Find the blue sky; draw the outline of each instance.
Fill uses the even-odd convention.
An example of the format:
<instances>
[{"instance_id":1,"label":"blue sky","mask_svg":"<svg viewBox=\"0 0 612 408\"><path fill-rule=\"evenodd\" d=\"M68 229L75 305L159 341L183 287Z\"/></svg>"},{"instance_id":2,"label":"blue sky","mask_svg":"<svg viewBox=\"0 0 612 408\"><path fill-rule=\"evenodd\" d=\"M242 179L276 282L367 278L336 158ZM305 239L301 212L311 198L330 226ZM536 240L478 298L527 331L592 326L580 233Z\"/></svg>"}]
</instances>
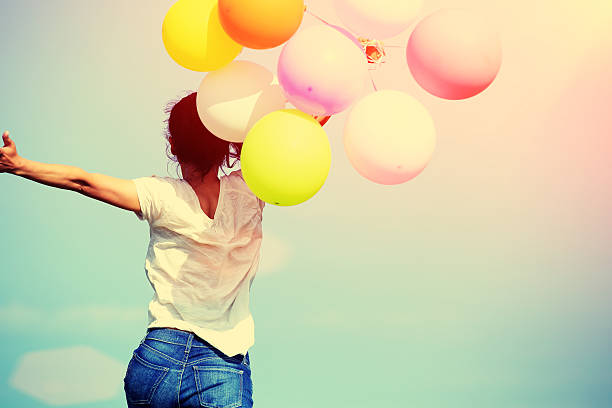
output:
<instances>
[{"instance_id":1,"label":"blue sky","mask_svg":"<svg viewBox=\"0 0 612 408\"><path fill-rule=\"evenodd\" d=\"M251 349L255 403L266 408L351 406L480 407L606 407L612 400L610 337L612 333L610 227L609 207L612 190L604 165L611 144L598 144L611 129L600 116L562 115L594 97L603 100L608 88L581 79L580 72L568 72L569 81L551 98L534 95L529 113L521 109L529 96L506 93L520 74L511 70L502 72L490 91L463 103L448 103L424 94L409 80L380 81L415 94L434 112L439 141L432 161L420 176L400 186L381 186L364 179L349 165L341 136L346 113L335 115L325 127L332 147L332 165L326 184L311 200L293 207L266 206L263 218L264 237L260 270L252 286L251 307L256 327L256 343ZM48 163L60 163L128 179L155 174L175 177L174 164L168 165L162 133L163 106L187 89L196 90L204 74L183 70L166 55L161 39L160 24L172 1L38 2L27 0L3 5L0 128L9 130L21 156ZM49 405L10 382L31 353L64 349L90 364L126 365L145 332L151 289L143 271L148 240L148 225L131 213L73 193L2 173L0 214L0 323L3 327L0 399L7 406L37 408ZM121 380L110 367L102 379L118 391L97 401L76 403L72 408L125 407ZM244 50L238 58L257 62L274 71L280 48L264 51ZM599 133L584 134L579 148L572 148L581 121L603 121ZM596 67L593 58L575 64L600 79L611 65ZM508 37L505 59L519 59L529 52ZM583 167L571 167L571 151L582 153ZM479 112L497 104L498 115L481 119ZM323 1L314 2L313 10L329 11ZM525 37L534 25L517 27ZM48 369L49 360L41 359L39 369Z\"/></svg>"}]
</instances>

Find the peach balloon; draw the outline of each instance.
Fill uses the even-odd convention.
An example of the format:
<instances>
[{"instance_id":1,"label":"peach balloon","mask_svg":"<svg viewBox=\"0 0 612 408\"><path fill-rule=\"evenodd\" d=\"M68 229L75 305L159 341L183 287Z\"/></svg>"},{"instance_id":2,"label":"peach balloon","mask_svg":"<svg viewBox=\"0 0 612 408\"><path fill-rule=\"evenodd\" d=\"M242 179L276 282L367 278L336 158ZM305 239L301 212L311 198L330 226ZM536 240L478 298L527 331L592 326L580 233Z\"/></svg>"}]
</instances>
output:
<instances>
[{"instance_id":1,"label":"peach balloon","mask_svg":"<svg viewBox=\"0 0 612 408\"><path fill-rule=\"evenodd\" d=\"M324 25L317 25L300 30L284 47L279 57L277 70L279 81L289 102L302 111L311 115L326 116L338 113L346 109L361 96L369 80L368 63L363 51L353 41L343 34L332 28Z\"/></svg>"},{"instance_id":2,"label":"peach balloon","mask_svg":"<svg viewBox=\"0 0 612 408\"><path fill-rule=\"evenodd\" d=\"M419 85L428 92L441 98L452 100L466 99L482 92L493 82L499 71L502 59L501 37L484 19L464 9L453 8L439 10L425 18L416 26L410 37L406 51L407 63L414 78Z\"/></svg>"},{"instance_id":3,"label":"peach balloon","mask_svg":"<svg viewBox=\"0 0 612 408\"><path fill-rule=\"evenodd\" d=\"M367 38L380 40L396 36L400 34L407 29L416 17L423 5L423 0L334 0L335 11L341 22L358 36Z\"/></svg>"},{"instance_id":4,"label":"peach balloon","mask_svg":"<svg viewBox=\"0 0 612 408\"><path fill-rule=\"evenodd\" d=\"M208 74L203 78L197 93L196 103L199 116L205 127L219 138L229 142L242 143L250 129L259 119L272 112L285 108L286 99L275 75L263 66L250 61L240 60L234 60L225 67Z\"/></svg>"},{"instance_id":5,"label":"peach balloon","mask_svg":"<svg viewBox=\"0 0 612 408\"><path fill-rule=\"evenodd\" d=\"M300 27L304 13L304 0L219 0L219 16L222 27L233 40L246 47L254 49L267 49L276 47L288 41Z\"/></svg>"},{"instance_id":6,"label":"peach balloon","mask_svg":"<svg viewBox=\"0 0 612 408\"><path fill-rule=\"evenodd\" d=\"M351 165L364 177L376 183L387 185L395 185L411 180L422 172L429 162L434 152L436 141L436 133L433 121L427 109L417 100L408 94L397 90L380 90L366 96L357 102L350 111L344 129L344 148Z\"/></svg>"}]
</instances>

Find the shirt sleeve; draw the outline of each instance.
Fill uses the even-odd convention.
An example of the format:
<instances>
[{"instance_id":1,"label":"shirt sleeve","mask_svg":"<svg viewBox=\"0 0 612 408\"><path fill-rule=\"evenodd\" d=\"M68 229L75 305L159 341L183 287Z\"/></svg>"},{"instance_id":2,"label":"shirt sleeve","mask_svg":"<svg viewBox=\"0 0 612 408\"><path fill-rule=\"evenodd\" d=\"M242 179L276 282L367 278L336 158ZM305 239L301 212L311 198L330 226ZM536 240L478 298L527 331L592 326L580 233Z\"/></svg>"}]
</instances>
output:
<instances>
[{"instance_id":1,"label":"shirt sleeve","mask_svg":"<svg viewBox=\"0 0 612 408\"><path fill-rule=\"evenodd\" d=\"M143 177L132 179L135 185L141 210L134 212L138 219L148 221L149 224L152 224L160 218L163 213L164 202L163 198L164 188L166 183L162 178L154 176L149 177Z\"/></svg>"},{"instance_id":2,"label":"shirt sleeve","mask_svg":"<svg viewBox=\"0 0 612 408\"><path fill-rule=\"evenodd\" d=\"M266 204L266 202L262 200L258 197L256 196L257 202L258 200L259 210L261 214ZM240 177L245 185L246 187L246 182L244 181L244 177L242 173L242 169L240 169L230 173L233 174L235 173L236 177Z\"/></svg>"}]
</instances>

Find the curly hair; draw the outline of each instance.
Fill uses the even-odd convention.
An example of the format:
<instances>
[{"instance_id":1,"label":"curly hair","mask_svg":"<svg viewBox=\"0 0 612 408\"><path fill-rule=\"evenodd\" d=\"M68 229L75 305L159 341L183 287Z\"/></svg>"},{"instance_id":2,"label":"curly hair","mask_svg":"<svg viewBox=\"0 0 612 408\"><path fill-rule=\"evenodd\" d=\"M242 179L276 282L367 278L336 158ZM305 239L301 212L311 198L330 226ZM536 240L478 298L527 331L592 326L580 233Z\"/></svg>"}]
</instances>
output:
<instances>
[{"instance_id":1,"label":"curly hair","mask_svg":"<svg viewBox=\"0 0 612 408\"><path fill-rule=\"evenodd\" d=\"M170 101L163 110L169 117L163 121L166 125L164 136L167 142L166 155L170 160L177 163L177 176L180 163L191 163L203 177L212 169L226 166L231 169L240 158L243 143L229 142L219 138L209 131L202 122L198 114L196 102L197 92L187 90L188 94L180 99ZM174 151L173 155L169 140L172 136ZM238 159L230 166L230 158Z\"/></svg>"}]
</instances>

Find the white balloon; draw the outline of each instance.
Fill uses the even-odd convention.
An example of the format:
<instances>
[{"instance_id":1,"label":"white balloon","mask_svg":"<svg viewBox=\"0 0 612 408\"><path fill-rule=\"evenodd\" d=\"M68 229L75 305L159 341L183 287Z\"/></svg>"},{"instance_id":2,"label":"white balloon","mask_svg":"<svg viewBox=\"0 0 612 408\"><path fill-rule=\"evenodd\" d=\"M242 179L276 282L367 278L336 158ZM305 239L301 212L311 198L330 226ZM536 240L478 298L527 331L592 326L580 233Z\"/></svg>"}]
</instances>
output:
<instances>
[{"instance_id":1,"label":"white balloon","mask_svg":"<svg viewBox=\"0 0 612 408\"><path fill-rule=\"evenodd\" d=\"M382 90L370 94L357 102L350 111L344 128L344 148L351 165L364 177L379 184L392 185L399 184L412 179L422 172L429 162L434 152L436 141L436 133L434 123L427 109L416 99L407 93L395 90Z\"/></svg>"},{"instance_id":2,"label":"white balloon","mask_svg":"<svg viewBox=\"0 0 612 408\"><path fill-rule=\"evenodd\" d=\"M380 40L396 36L406 30L417 16L423 5L423 0L334 0L334 4L337 16L339 17L343 24L358 36L367 38Z\"/></svg>"},{"instance_id":3,"label":"white balloon","mask_svg":"<svg viewBox=\"0 0 612 408\"><path fill-rule=\"evenodd\" d=\"M212 71L205 76L201 83L197 93L196 102L199 116L205 127L219 138L229 142L242 143L252 126L260 119L269 113L285 108L287 101L276 76L268 69L258 64L248 61L232 61L230 64L216 71Z\"/></svg>"}]
</instances>

